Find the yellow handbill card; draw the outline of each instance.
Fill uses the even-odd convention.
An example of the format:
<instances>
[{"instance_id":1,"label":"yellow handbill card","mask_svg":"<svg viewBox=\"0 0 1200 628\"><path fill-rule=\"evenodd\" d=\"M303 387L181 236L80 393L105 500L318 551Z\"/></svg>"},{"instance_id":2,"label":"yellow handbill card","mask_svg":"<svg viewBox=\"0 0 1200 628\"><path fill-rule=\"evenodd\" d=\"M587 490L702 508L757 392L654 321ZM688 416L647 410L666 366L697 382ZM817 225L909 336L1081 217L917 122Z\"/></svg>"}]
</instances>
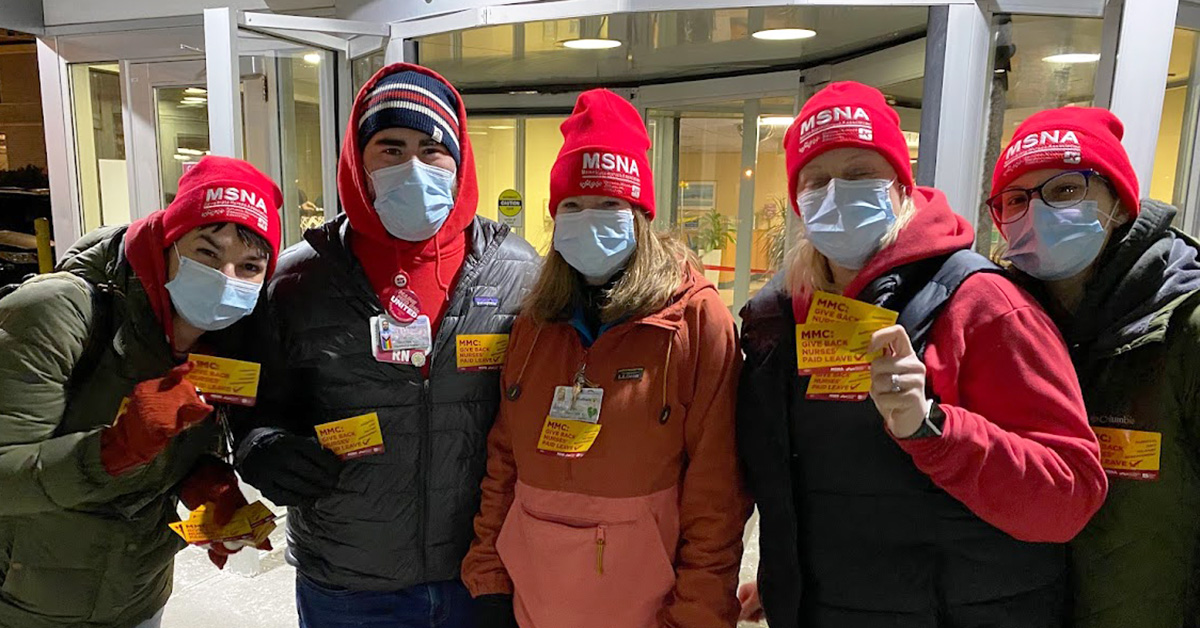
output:
<instances>
[{"instance_id":1,"label":"yellow handbill card","mask_svg":"<svg viewBox=\"0 0 1200 628\"><path fill-rule=\"evenodd\" d=\"M459 371L499 370L503 366L509 343L509 334L476 334L474 335L458 335L456 341L456 353L457 367Z\"/></svg>"},{"instance_id":2,"label":"yellow handbill card","mask_svg":"<svg viewBox=\"0 0 1200 628\"><path fill-rule=\"evenodd\" d=\"M553 417L547 417L538 442L538 452L568 458L580 458L592 447L602 428L601 424L568 419L557 419Z\"/></svg>"},{"instance_id":3,"label":"yellow handbill card","mask_svg":"<svg viewBox=\"0 0 1200 628\"><path fill-rule=\"evenodd\" d=\"M1110 476L1136 480L1157 480L1160 468L1162 433L1115 428L1093 427L1100 445L1102 466Z\"/></svg>"},{"instance_id":4,"label":"yellow handbill card","mask_svg":"<svg viewBox=\"0 0 1200 628\"><path fill-rule=\"evenodd\" d=\"M810 400L851 401L864 401L869 395L871 384L871 372L867 370L827 372L815 373L811 376L805 397Z\"/></svg>"},{"instance_id":5,"label":"yellow handbill card","mask_svg":"<svg viewBox=\"0 0 1200 628\"><path fill-rule=\"evenodd\" d=\"M846 297L830 293L817 291L814 295L808 313L806 323L867 323L878 324L878 329L894 325L899 317L897 312Z\"/></svg>"},{"instance_id":6,"label":"yellow handbill card","mask_svg":"<svg viewBox=\"0 0 1200 628\"><path fill-rule=\"evenodd\" d=\"M807 375L832 368L865 366L880 356L881 352L867 353L871 337L880 327L875 323L809 323L796 325L796 335L798 368L801 375Z\"/></svg>"},{"instance_id":7,"label":"yellow handbill card","mask_svg":"<svg viewBox=\"0 0 1200 628\"><path fill-rule=\"evenodd\" d=\"M204 394L207 400L246 406L255 406L261 368L257 363L191 353L187 359L194 364L194 369L185 377Z\"/></svg>"},{"instance_id":8,"label":"yellow handbill card","mask_svg":"<svg viewBox=\"0 0 1200 628\"><path fill-rule=\"evenodd\" d=\"M203 505L192 511L187 520L172 523L168 526L189 544L202 544L250 539L257 544L274 530L275 515L260 500L239 509L225 526L217 526L212 519L212 515L208 505Z\"/></svg>"},{"instance_id":9,"label":"yellow handbill card","mask_svg":"<svg viewBox=\"0 0 1200 628\"><path fill-rule=\"evenodd\" d=\"M378 414L373 412L368 414L327 423L316 426L318 440L322 446L346 460L384 452L384 446Z\"/></svg>"}]
</instances>

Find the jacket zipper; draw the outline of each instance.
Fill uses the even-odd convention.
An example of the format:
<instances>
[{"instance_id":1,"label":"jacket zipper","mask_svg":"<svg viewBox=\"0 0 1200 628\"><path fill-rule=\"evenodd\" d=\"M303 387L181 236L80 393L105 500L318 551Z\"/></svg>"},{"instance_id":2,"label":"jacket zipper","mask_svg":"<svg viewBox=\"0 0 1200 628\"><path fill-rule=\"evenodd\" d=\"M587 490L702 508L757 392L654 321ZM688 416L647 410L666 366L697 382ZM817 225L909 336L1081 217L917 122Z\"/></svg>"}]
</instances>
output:
<instances>
[{"instance_id":1,"label":"jacket zipper","mask_svg":"<svg viewBox=\"0 0 1200 628\"><path fill-rule=\"evenodd\" d=\"M429 488L428 483L429 476L426 470L427 466L431 464L431 454L430 435L432 406L430 398L430 378L422 378L421 404L423 424L421 434L421 462L418 466L418 473L420 480L421 545L422 567L421 572L424 576L428 570L427 541Z\"/></svg>"},{"instance_id":2,"label":"jacket zipper","mask_svg":"<svg viewBox=\"0 0 1200 628\"><path fill-rule=\"evenodd\" d=\"M596 528L596 566L598 575L603 575L603 557L606 544L606 531L604 526L601 525Z\"/></svg>"}]
</instances>

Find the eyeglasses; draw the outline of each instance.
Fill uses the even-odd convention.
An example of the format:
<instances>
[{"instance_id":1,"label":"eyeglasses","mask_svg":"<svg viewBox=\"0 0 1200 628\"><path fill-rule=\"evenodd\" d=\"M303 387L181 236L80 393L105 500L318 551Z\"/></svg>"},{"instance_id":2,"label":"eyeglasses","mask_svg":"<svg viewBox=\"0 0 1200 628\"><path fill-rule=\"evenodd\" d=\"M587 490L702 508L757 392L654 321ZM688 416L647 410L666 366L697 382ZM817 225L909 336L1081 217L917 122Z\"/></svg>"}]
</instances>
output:
<instances>
[{"instance_id":1,"label":"eyeglasses","mask_svg":"<svg viewBox=\"0 0 1200 628\"><path fill-rule=\"evenodd\" d=\"M1034 195L1039 197L1050 207L1058 209L1070 207L1085 199L1092 179L1096 179L1107 185L1107 180L1094 170L1082 170L1065 172L1054 176L1034 188L1009 188L990 198L986 202L990 209L994 221L999 225L1007 225L1018 221L1027 213Z\"/></svg>"}]
</instances>

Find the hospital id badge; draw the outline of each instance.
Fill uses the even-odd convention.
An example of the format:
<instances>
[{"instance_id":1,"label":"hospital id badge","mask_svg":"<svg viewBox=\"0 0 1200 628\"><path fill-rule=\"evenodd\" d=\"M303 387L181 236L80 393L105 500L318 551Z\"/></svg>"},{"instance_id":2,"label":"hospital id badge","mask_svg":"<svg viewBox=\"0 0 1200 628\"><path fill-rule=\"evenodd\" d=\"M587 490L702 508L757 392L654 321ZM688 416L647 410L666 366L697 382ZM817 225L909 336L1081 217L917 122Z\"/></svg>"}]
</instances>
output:
<instances>
[{"instance_id":1,"label":"hospital id badge","mask_svg":"<svg viewBox=\"0 0 1200 628\"><path fill-rule=\"evenodd\" d=\"M599 422L604 390L600 388L577 388L570 386L557 386L549 416L556 419L581 421L594 424Z\"/></svg>"},{"instance_id":2,"label":"hospital id badge","mask_svg":"<svg viewBox=\"0 0 1200 628\"><path fill-rule=\"evenodd\" d=\"M580 458L588 452L597 438L602 427L599 423L604 389L592 387L557 386L551 408L540 433L537 449L539 453L566 458Z\"/></svg>"},{"instance_id":3,"label":"hospital id badge","mask_svg":"<svg viewBox=\"0 0 1200 628\"><path fill-rule=\"evenodd\" d=\"M410 365L420 368L426 364L428 356L432 349L432 335L430 319L424 315L419 316L411 323L401 323L386 314L370 318L370 333L372 345L372 354L378 362Z\"/></svg>"}]
</instances>

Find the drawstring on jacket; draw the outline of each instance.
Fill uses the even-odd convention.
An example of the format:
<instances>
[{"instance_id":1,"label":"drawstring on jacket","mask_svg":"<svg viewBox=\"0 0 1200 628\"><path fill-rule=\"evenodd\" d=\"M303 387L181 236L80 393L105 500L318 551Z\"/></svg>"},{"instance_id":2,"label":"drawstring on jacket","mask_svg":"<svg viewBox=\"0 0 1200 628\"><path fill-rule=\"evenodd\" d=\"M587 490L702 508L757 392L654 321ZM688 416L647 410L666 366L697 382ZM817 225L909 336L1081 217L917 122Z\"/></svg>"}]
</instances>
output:
<instances>
[{"instance_id":1,"label":"drawstring on jacket","mask_svg":"<svg viewBox=\"0 0 1200 628\"><path fill-rule=\"evenodd\" d=\"M540 323L535 332L534 338L515 383L506 390L506 396L510 402L518 399L522 392L521 382L528 366L533 352L542 331L542 326Z\"/></svg>"}]
</instances>

